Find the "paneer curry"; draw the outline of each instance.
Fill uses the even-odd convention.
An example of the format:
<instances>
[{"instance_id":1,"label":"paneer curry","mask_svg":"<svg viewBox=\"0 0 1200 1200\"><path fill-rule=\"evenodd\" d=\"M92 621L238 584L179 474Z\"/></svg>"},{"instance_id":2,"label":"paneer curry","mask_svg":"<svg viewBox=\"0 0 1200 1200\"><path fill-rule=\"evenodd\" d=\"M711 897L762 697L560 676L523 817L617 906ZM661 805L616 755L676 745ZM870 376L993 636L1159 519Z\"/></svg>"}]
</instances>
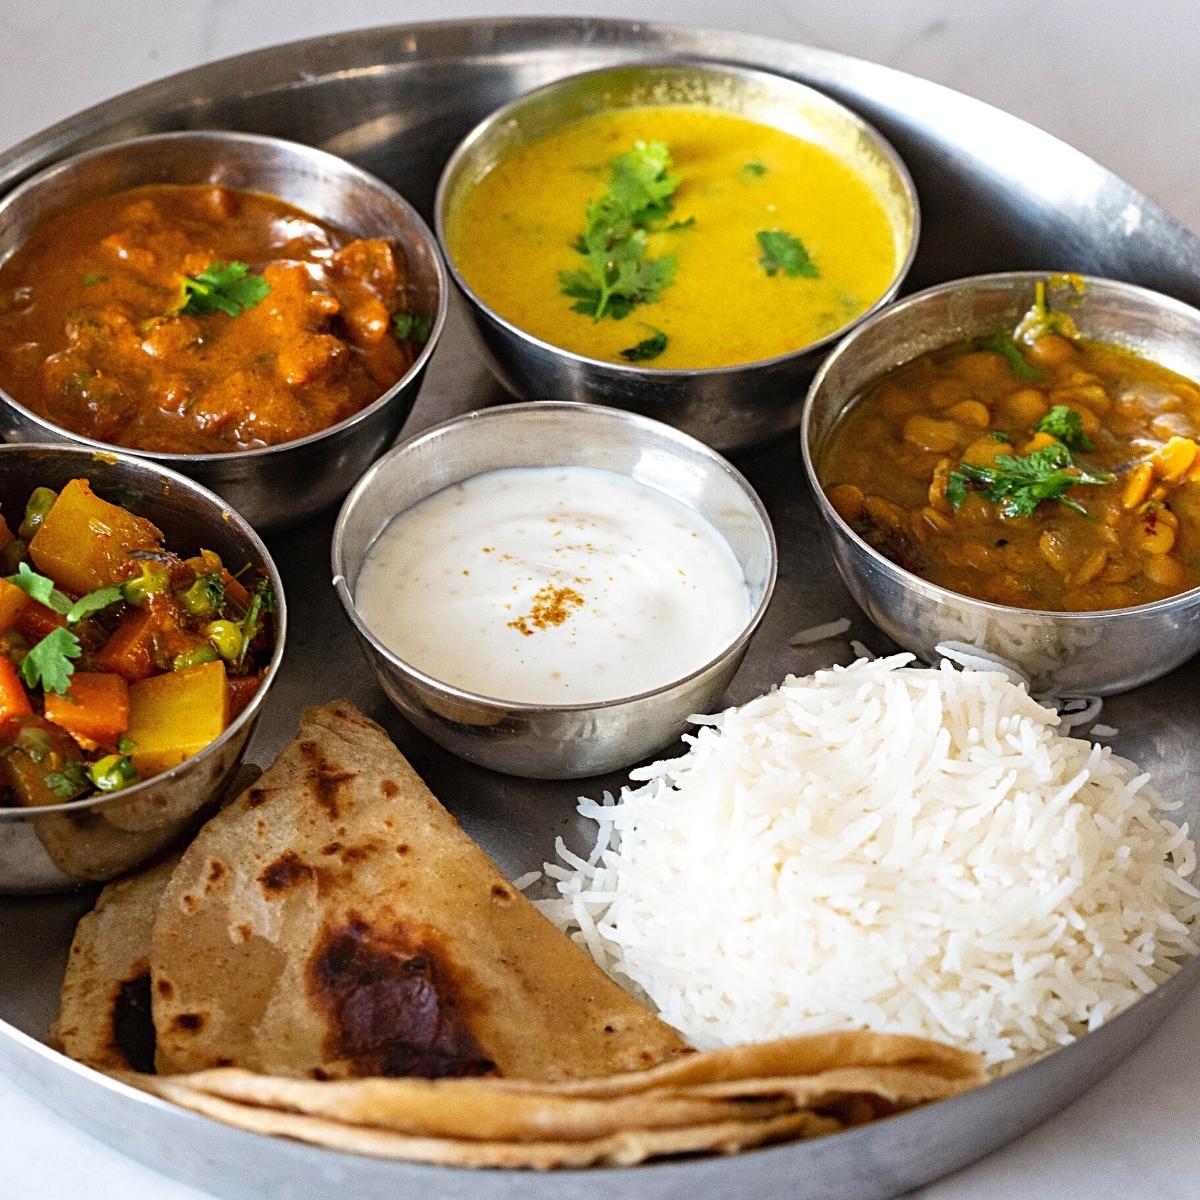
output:
<instances>
[{"instance_id":1,"label":"paneer curry","mask_svg":"<svg viewBox=\"0 0 1200 1200\"><path fill-rule=\"evenodd\" d=\"M405 264L399 250L383 240L354 240L275 197L213 185L156 185L134 189L83 203L45 222L0 268L0 386L17 401L65 429L111 444L166 453L228 452L277 444L317 433L363 409L397 382L412 364L422 323L405 310Z\"/></svg>"},{"instance_id":2,"label":"paneer curry","mask_svg":"<svg viewBox=\"0 0 1200 1200\"><path fill-rule=\"evenodd\" d=\"M33 491L16 531L0 516L0 792L0 806L44 806L123 788L177 766L215 740L252 700L263 680L274 642L274 593L268 578L231 572L212 550L184 559L163 544L163 534L148 520L94 494L86 478L73 479L59 492L40 486Z\"/></svg>"},{"instance_id":3,"label":"paneer curry","mask_svg":"<svg viewBox=\"0 0 1200 1200\"><path fill-rule=\"evenodd\" d=\"M866 389L839 421L822 456L819 473L832 507L870 544L909 571L955 592L1011 606L1058 611L1116 609L1158 600L1200 586L1200 386L1122 348L1084 340L1067 312L1052 311L1039 287L1038 302L1015 330L929 352L889 372Z\"/></svg>"}]
</instances>

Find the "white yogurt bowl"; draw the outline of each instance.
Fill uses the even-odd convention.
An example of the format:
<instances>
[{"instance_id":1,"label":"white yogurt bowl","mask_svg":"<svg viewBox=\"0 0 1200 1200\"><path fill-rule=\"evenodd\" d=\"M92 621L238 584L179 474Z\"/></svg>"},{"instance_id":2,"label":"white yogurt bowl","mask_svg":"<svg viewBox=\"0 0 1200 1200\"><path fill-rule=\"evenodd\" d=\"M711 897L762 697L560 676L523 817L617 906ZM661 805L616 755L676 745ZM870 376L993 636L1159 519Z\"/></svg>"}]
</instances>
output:
<instances>
[{"instance_id":1,"label":"white yogurt bowl","mask_svg":"<svg viewBox=\"0 0 1200 1200\"><path fill-rule=\"evenodd\" d=\"M332 547L333 582L369 662L388 697L415 726L445 748L470 761L510 774L539 778L577 778L605 773L644 759L678 738L692 714L711 710L733 676L771 597L777 570L775 542L767 514L750 485L728 462L698 441L658 421L586 404L537 402L477 411L433 427L399 446L372 466L348 497L337 520ZM364 562L393 519L450 487L496 471L546 467L590 469L613 473L637 485L649 513L645 488L659 496L665 513L682 504L698 530L711 527L732 554L747 590L744 620L732 622L727 637L697 637L696 655L677 657L660 683L622 690L609 679L588 694L584 677L575 679L576 702L567 688L561 701L517 699L527 690L515 673L511 694L502 694L494 672L484 692L434 676L390 647L380 620L373 629L356 600ZM435 615L445 619L444 638L458 645L457 658L469 660L474 648L448 606ZM702 627L716 597L708 588L692 592ZM690 540L693 531L684 519L679 536ZM514 645L530 640L513 629Z\"/></svg>"}]
</instances>

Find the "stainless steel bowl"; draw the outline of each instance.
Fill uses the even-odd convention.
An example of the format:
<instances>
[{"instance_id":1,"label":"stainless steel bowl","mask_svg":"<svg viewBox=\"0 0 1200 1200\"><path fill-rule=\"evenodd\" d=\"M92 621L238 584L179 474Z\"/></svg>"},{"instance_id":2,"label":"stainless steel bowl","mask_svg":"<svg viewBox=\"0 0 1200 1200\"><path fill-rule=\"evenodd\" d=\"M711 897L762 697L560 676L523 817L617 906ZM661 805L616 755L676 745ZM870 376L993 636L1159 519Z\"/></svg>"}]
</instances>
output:
<instances>
[{"instance_id":1,"label":"stainless steel bowl","mask_svg":"<svg viewBox=\"0 0 1200 1200\"><path fill-rule=\"evenodd\" d=\"M183 131L133 138L74 155L31 178L0 201L0 262L5 261L40 223L79 203L141 185L214 183L272 194L354 236L382 238L402 247L408 266L408 299L412 310L434 315L430 337L407 374L369 406L338 424L309 437L261 449L208 454L160 453L112 446L71 432L36 414L17 399L0 390L0 433L9 441L71 442L101 450L143 455L183 472L220 494L260 530L275 530L299 523L338 501L362 472L394 439L411 409L445 321L448 290L437 244L425 222L403 198L370 174L324 151L278 138L223 131Z\"/></svg>"},{"instance_id":2,"label":"stainless steel bowl","mask_svg":"<svg viewBox=\"0 0 1200 1200\"><path fill-rule=\"evenodd\" d=\"M768 516L750 485L729 463L689 436L647 418L582 404L549 402L505 406L474 412L439 424L400 445L376 463L348 496L337 521L332 542L333 582L366 657L388 697L413 725L452 753L494 770L531 778L576 778L606 773L645 758L680 736L691 714L709 711L728 685L767 606L777 575L776 547ZM726 537L745 573L754 609L743 631L714 658L686 676L651 691L601 703L554 706L512 702L467 692L424 674L383 645L364 622L353 601L359 572L371 544L393 517L431 494L491 469L535 466L588 466L622 473L680 500L705 516Z\"/></svg>"},{"instance_id":3,"label":"stainless steel bowl","mask_svg":"<svg viewBox=\"0 0 1200 1200\"><path fill-rule=\"evenodd\" d=\"M865 323L832 353L814 380L807 400L801 434L806 471L839 570L858 604L890 638L928 661L936 661L938 642L959 641L985 649L1015 664L1029 677L1035 690L1063 694L1116 694L1162 676L1200 650L1200 587L1164 600L1122 609L1069 613L1014 608L966 597L922 579L887 559L858 536L834 511L821 486L822 457L832 429L863 388L889 369L950 343L1012 328L1033 302L1035 283L1048 277L1041 272L1012 272L951 281L909 297ZM1174 299L1131 284L1085 276L1083 294L1067 301L1084 337L1125 347L1189 378L1200 379L1200 312Z\"/></svg>"},{"instance_id":4,"label":"stainless steel bowl","mask_svg":"<svg viewBox=\"0 0 1200 1200\"><path fill-rule=\"evenodd\" d=\"M230 784L281 663L286 633L287 613L282 581L265 546L250 525L216 495L178 473L137 458L61 445L0 445L0 510L20 513L31 489L42 484L58 490L72 478L87 477L97 494L149 518L163 531L167 545L187 557L203 548L214 550L235 570L246 564L266 572L277 592L276 640L264 681L248 706L213 743L175 768L119 792L41 808L0 808L0 895L53 891L118 876L164 848L194 824L200 811Z\"/></svg>"},{"instance_id":5,"label":"stainless steel bowl","mask_svg":"<svg viewBox=\"0 0 1200 1200\"><path fill-rule=\"evenodd\" d=\"M893 299L911 265L919 236L919 205L912 179L898 154L872 126L830 97L786 77L744 67L690 60L603 68L551 83L506 105L480 123L457 148L442 173L435 202L435 223L454 281L465 295L492 369L503 386L519 399L568 399L610 405L666 421L721 451L736 451L769 441L798 427L805 386L827 348L861 320ZM489 307L470 287L456 264L447 239L447 221L467 191L499 161L527 142L595 112L650 103L693 105L727 110L827 147L862 173L884 204L893 228L898 268L887 289L865 313L820 340L782 356L721 368L670 370L614 363L577 354L530 335Z\"/></svg>"}]
</instances>

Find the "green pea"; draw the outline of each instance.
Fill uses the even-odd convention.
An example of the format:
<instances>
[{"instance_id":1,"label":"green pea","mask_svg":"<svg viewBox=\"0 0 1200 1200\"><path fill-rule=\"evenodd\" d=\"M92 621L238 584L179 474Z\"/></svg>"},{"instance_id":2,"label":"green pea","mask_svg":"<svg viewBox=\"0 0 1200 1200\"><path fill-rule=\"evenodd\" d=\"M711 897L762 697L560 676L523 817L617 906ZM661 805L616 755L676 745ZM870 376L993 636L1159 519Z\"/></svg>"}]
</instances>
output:
<instances>
[{"instance_id":1,"label":"green pea","mask_svg":"<svg viewBox=\"0 0 1200 1200\"><path fill-rule=\"evenodd\" d=\"M243 635L236 623L223 619L211 622L206 626L204 632L221 657L230 663L236 661L241 654L243 645Z\"/></svg>"},{"instance_id":2,"label":"green pea","mask_svg":"<svg viewBox=\"0 0 1200 1200\"><path fill-rule=\"evenodd\" d=\"M119 790L139 780L138 773L127 756L112 754L103 757L89 767L88 773L94 786L101 792L110 792Z\"/></svg>"},{"instance_id":3,"label":"green pea","mask_svg":"<svg viewBox=\"0 0 1200 1200\"><path fill-rule=\"evenodd\" d=\"M224 583L219 573L213 572L197 576L193 583L181 594L180 599L184 607L191 615L199 617L211 617L219 614L224 605L225 595Z\"/></svg>"},{"instance_id":4,"label":"green pea","mask_svg":"<svg viewBox=\"0 0 1200 1200\"><path fill-rule=\"evenodd\" d=\"M176 655L172 663L172 671L180 671L214 661L218 658L217 651L210 645L202 645L185 652Z\"/></svg>"},{"instance_id":5,"label":"green pea","mask_svg":"<svg viewBox=\"0 0 1200 1200\"><path fill-rule=\"evenodd\" d=\"M18 531L21 538L27 541L32 539L42 524L46 516L58 498L54 490L44 487L37 487L31 494L27 502L24 517Z\"/></svg>"}]
</instances>

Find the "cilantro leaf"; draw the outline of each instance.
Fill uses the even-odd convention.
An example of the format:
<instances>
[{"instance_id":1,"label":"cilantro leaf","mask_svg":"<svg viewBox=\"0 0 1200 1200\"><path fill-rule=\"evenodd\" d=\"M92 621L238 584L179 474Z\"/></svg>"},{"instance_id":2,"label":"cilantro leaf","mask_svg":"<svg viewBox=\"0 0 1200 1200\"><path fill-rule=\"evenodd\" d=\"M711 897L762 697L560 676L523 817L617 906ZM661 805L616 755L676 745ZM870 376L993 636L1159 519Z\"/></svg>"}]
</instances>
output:
<instances>
[{"instance_id":1,"label":"cilantro leaf","mask_svg":"<svg viewBox=\"0 0 1200 1200\"><path fill-rule=\"evenodd\" d=\"M1056 501L1084 515L1089 515L1082 505L1065 495L1068 488L1077 485L1100 485L1112 482L1116 477L1108 472L1087 470L1074 464L1070 451L1064 443L1056 442L1026 456L998 455L992 465L980 465L962 462L947 476L947 499L955 509L964 501L968 490L980 491L988 501L1001 505L1002 515L1010 517L1031 517L1040 502L1047 500Z\"/></svg>"},{"instance_id":2,"label":"cilantro leaf","mask_svg":"<svg viewBox=\"0 0 1200 1200\"><path fill-rule=\"evenodd\" d=\"M790 277L818 278L820 273L800 240L787 232L780 230L764 230L757 233L756 237L762 252L759 262L771 278L781 271Z\"/></svg>"},{"instance_id":3,"label":"cilantro leaf","mask_svg":"<svg viewBox=\"0 0 1200 1200\"><path fill-rule=\"evenodd\" d=\"M182 279L179 300L170 315L184 314L202 316L221 312L236 319L244 311L259 304L270 291L270 285L262 275L250 273L246 263L235 261L213 261L202 273Z\"/></svg>"},{"instance_id":4,"label":"cilantro leaf","mask_svg":"<svg viewBox=\"0 0 1200 1200\"><path fill-rule=\"evenodd\" d=\"M679 177L670 172L671 160L666 143L637 141L633 149L612 159L608 192L587 204L585 231L573 242L573 248L587 260L585 269L558 272L561 292L575 301L571 308L598 321L604 317L623 319L639 304L654 303L674 280L677 261L673 254L654 259L647 256L646 231L657 227L673 208L672 196L679 185Z\"/></svg>"},{"instance_id":5,"label":"cilantro leaf","mask_svg":"<svg viewBox=\"0 0 1200 1200\"><path fill-rule=\"evenodd\" d=\"M74 603L65 614L68 625L73 625L90 615L123 600L122 589L116 585L94 590L86 594Z\"/></svg>"},{"instance_id":6,"label":"cilantro leaf","mask_svg":"<svg viewBox=\"0 0 1200 1200\"><path fill-rule=\"evenodd\" d=\"M1080 414L1065 404L1056 404L1034 427L1034 432L1046 433L1071 449L1086 452L1094 450L1094 444L1082 431L1082 420Z\"/></svg>"},{"instance_id":7,"label":"cilantro leaf","mask_svg":"<svg viewBox=\"0 0 1200 1200\"><path fill-rule=\"evenodd\" d=\"M620 356L628 362L633 363L648 361L660 356L666 349L668 342L668 336L662 331L650 326L651 335L633 346L620 351Z\"/></svg>"},{"instance_id":8,"label":"cilantro leaf","mask_svg":"<svg viewBox=\"0 0 1200 1200\"><path fill-rule=\"evenodd\" d=\"M749 182L755 179L760 178L766 173L767 169L766 165L758 161L751 161L744 164L741 169L740 175L743 182Z\"/></svg>"},{"instance_id":9,"label":"cilantro leaf","mask_svg":"<svg viewBox=\"0 0 1200 1200\"><path fill-rule=\"evenodd\" d=\"M985 338L978 339L976 344L979 349L998 354L1006 360L1014 376L1025 381L1036 381L1043 378L1043 372L1028 361L1012 335L1001 332Z\"/></svg>"},{"instance_id":10,"label":"cilantro leaf","mask_svg":"<svg viewBox=\"0 0 1200 1200\"><path fill-rule=\"evenodd\" d=\"M632 224L644 227L665 218L673 206L672 196L679 186L680 177L670 172L672 161L667 144L661 141L646 142L639 139L631 150L612 159L608 196L625 213Z\"/></svg>"},{"instance_id":11,"label":"cilantro leaf","mask_svg":"<svg viewBox=\"0 0 1200 1200\"><path fill-rule=\"evenodd\" d=\"M53 630L39 641L22 659L19 670L22 678L29 688L41 686L44 691L63 694L68 690L70 678L75 669L72 660L80 657L82 651L79 639L64 626Z\"/></svg>"},{"instance_id":12,"label":"cilantro leaf","mask_svg":"<svg viewBox=\"0 0 1200 1200\"><path fill-rule=\"evenodd\" d=\"M693 228L696 224L696 219L693 214L685 219L678 219L665 226L665 232L679 231Z\"/></svg>"},{"instance_id":13,"label":"cilantro leaf","mask_svg":"<svg viewBox=\"0 0 1200 1200\"><path fill-rule=\"evenodd\" d=\"M92 782L82 763L69 758L64 764L61 771L47 773L44 777L44 782L57 797L64 800L71 799L91 789Z\"/></svg>"},{"instance_id":14,"label":"cilantro leaf","mask_svg":"<svg viewBox=\"0 0 1200 1200\"><path fill-rule=\"evenodd\" d=\"M107 280L107 275L102 272L95 272L85 276L82 280L82 287L89 288Z\"/></svg>"},{"instance_id":15,"label":"cilantro leaf","mask_svg":"<svg viewBox=\"0 0 1200 1200\"><path fill-rule=\"evenodd\" d=\"M22 590L38 603L62 615L67 614L72 607L72 600L57 589L51 579L32 570L25 561L18 565L18 573L7 577L7 581Z\"/></svg>"},{"instance_id":16,"label":"cilantro leaf","mask_svg":"<svg viewBox=\"0 0 1200 1200\"><path fill-rule=\"evenodd\" d=\"M427 314L419 314L408 312L398 312L392 316L392 330L395 337L399 340L409 339L422 344L428 341L432 329L433 317Z\"/></svg>"}]
</instances>

